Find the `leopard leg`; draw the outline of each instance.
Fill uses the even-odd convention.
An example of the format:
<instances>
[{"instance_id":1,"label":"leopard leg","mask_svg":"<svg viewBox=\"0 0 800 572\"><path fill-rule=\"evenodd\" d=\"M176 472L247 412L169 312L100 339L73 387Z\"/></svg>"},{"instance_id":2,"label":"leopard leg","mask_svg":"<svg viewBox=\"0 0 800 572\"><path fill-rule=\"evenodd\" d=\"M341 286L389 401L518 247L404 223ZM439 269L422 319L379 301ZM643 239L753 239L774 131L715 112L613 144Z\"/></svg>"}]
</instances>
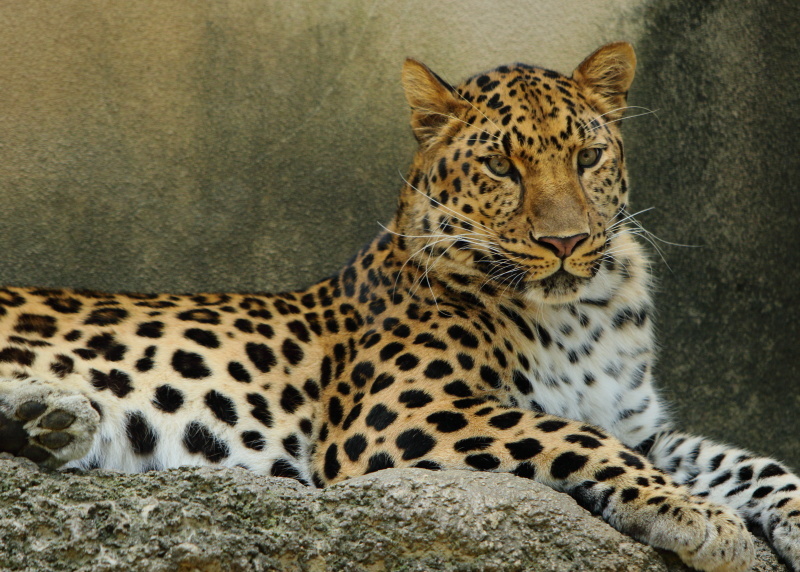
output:
<instances>
[{"instance_id":1,"label":"leopard leg","mask_svg":"<svg viewBox=\"0 0 800 572\"><path fill-rule=\"evenodd\" d=\"M532 479L572 495L585 507L602 517L617 529L651 545L675 551L687 564L701 570L747 570L754 557L753 540L740 518L731 509L690 496L684 487L678 486L646 460L603 432L589 425L527 410L492 406L483 398L467 398L443 404L430 403L411 411L394 412L381 403L363 409L366 413L347 423L347 430L339 429L339 422L317 449L315 465L328 483L384 468L413 466L434 469L462 469L507 472Z\"/></svg>"},{"instance_id":2,"label":"leopard leg","mask_svg":"<svg viewBox=\"0 0 800 572\"><path fill-rule=\"evenodd\" d=\"M761 531L781 557L796 571L800 571L800 478L779 462L769 458L755 455L745 450L718 444L708 439L673 431L657 434L648 455L655 466L666 471L679 483L685 484L693 495L731 507L755 529Z\"/></svg>"},{"instance_id":3,"label":"leopard leg","mask_svg":"<svg viewBox=\"0 0 800 572\"><path fill-rule=\"evenodd\" d=\"M47 468L57 468L67 463L83 458L92 447L100 421L100 414L93 404L81 392L57 386L37 378L0 378L0 451L27 458Z\"/></svg>"}]
</instances>

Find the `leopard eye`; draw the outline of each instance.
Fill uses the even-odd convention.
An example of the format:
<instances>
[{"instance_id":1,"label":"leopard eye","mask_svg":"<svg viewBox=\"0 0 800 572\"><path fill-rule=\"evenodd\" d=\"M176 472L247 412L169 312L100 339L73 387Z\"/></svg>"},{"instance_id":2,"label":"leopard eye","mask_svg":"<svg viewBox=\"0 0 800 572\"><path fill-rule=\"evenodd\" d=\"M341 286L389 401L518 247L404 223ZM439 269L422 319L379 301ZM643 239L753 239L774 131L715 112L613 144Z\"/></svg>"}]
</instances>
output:
<instances>
[{"instance_id":1,"label":"leopard eye","mask_svg":"<svg viewBox=\"0 0 800 572\"><path fill-rule=\"evenodd\" d=\"M602 150L598 148L584 148L578 152L577 159L577 163L580 168L584 169L592 167L598 163L602 154Z\"/></svg>"},{"instance_id":2,"label":"leopard eye","mask_svg":"<svg viewBox=\"0 0 800 572\"><path fill-rule=\"evenodd\" d=\"M490 171L494 174L501 177L508 176L512 171L513 167L511 162L508 158L501 156L491 156L486 163Z\"/></svg>"}]
</instances>

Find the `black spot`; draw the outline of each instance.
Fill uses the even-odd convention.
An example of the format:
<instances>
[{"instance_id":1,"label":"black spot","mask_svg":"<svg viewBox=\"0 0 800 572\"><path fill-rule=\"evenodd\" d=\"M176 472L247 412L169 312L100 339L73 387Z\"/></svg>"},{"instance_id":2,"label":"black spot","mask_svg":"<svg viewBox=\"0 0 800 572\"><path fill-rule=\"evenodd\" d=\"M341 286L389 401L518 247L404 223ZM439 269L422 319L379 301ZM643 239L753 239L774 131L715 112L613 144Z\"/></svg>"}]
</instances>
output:
<instances>
[{"instance_id":1,"label":"black spot","mask_svg":"<svg viewBox=\"0 0 800 572\"><path fill-rule=\"evenodd\" d=\"M432 450L437 441L429 434L417 428L413 428L402 432L395 440L396 446L403 451L402 460L409 460L419 458L425 455Z\"/></svg>"},{"instance_id":2,"label":"black spot","mask_svg":"<svg viewBox=\"0 0 800 572\"><path fill-rule=\"evenodd\" d=\"M753 470L752 466L748 465L739 469L738 478L739 481L742 482L751 480L753 476Z\"/></svg>"},{"instance_id":3,"label":"black spot","mask_svg":"<svg viewBox=\"0 0 800 572\"><path fill-rule=\"evenodd\" d=\"M537 424L537 428L544 432L548 433L557 431L568 425L568 423L564 421L556 420L547 420Z\"/></svg>"},{"instance_id":4,"label":"black spot","mask_svg":"<svg viewBox=\"0 0 800 572\"><path fill-rule=\"evenodd\" d=\"M325 454L324 469L324 473L328 480L332 480L338 475L341 468L340 462L338 460L338 446L334 443L329 446Z\"/></svg>"},{"instance_id":5,"label":"black spot","mask_svg":"<svg viewBox=\"0 0 800 572\"><path fill-rule=\"evenodd\" d=\"M532 385L529 379L522 371L518 370L514 370L512 377L513 382L516 387L522 394L527 395L532 392Z\"/></svg>"},{"instance_id":6,"label":"black spot","mask_svg":"<svg viewBox=\"0 0 800 572\"><path fill-rule=\"evenodd\" d=\"M301 482L306 483L301 474L287 459L277 459L274 463L270 470L270 475L276 477L289 478L297 480Z\"/></svg>"},{"instance_id":7,"label":"black spot","mask_svg":"<svg viewBox=\"0 0 800 572\"><path fill-rule=\"evenodd\" d=\"M256 331L264 337L270 339L274 337L274 329L270 325L265 323L261 323L256 326Z\"/></svg>"},{"instance_id":8,"label":"black spot","mask_svg":"<svg viewBox=\"0 0 800 572\"><path fill-rule=\"evenodd\" d=\"M488 384L493 388L497 389L497 388L501 387L502 383L498 372L489 366L483 365L480 369L480 373L482 380Z\"/></svg>"},{"instance_id":9,"label":"black spot","mask_svg":"<svg viewBox=\"0 0 800 572\"><path fill-rule=\"evenodd\" d=\"M269 408L269 404L264 396L256 393L248 393L246 396L248 403L253 406L250 413L257 420L267 427L273 427L273 418Z\"/></svg>"},{"instance_id":10,"label":"black spot","mask_svg":"<svg viewBox=\"0 0 800 572\"><path fill-rule=\"evenodd\" d=\"M245 333L253 333L254 330L252 322L250 320L243 318L239 318L233 323L234 327L241 331Z\"/></svg>"},{"instance_id":11,"label":"black spot","mask_svg":"<svg viewBox=\"0 0 800 572\"><path fill-rule=\"evenodd\" d=\"M381 470L395 467L393 458L387 452L382 452L372 455L369 459L367 468L364 474L367 474Z\"/></svg>"},{"instance_id":12,"label":"black spot","mask_svg":"<svg viewBox=\"0 0 800 572\"><path fill-rule=\"evenodd\" d=\"M192 321L200 323L216 325L220 323L220 314L214 311L207 309L195 309L193 310L185 311L177 315L177 318L184 321Z\"/></svg>"},{"instance_id":13,"label":"black spot","mask_svg":"<svg viewBox=\"0 0 800 572\"><path fill-rule=\"evenodd\" d=\"M480 453L478 454L468 455L465 459L466 464L476 469L487 471L497 468L500 464L500 460L493 455L486 453Z\"/></svg>"},{"instance_id":14,"label":"black spot","mask_svg":"<svg viewBox=\"0 0 800 572\"><path fill-rule=\"evenodd\" d=\"M369 393L374 394L392 385L395 381L394 377L386 373L380 373L377 377L373 383Z\"/></svg>"},{"instance_id":15,"label":"black spot","mask_svg":"<svg viewBox=\"0 0 800 572\"><path fill-rule=\"evenodd\" d=\"M265 345L260 343L248 342L245 347L248 357L258 370L264 373L268 373L277 363L277 361L273 351Z\"/></svg>"},{"instance_id":16,"label":"black spot","mask_svg":"<svg viewBox=\"0 0 800 572\"><path fill-rule=\"evenodd\" d=\"M157 444L158 437L155 431L147 421L141 412L137 411L135 412L128 412L126 418L126 433L135 454L142 455L152 454Z\"/></svg>"},{"instance_id":17,"label":"black spot","mask_svg":"<svg viewBox=\"0 0 800 572\"><path fill-rule=\"evenodd\" d=\"M114 325L118 324L128 316L128 311L121 308L100 308L92 311L83 323L87 325L96 325L101 326Z\"/></svg>"},{"instance_id":18,"label":"black spot","mask_svg":"<svg viewBox=\"0 0 800 572\"><path fill-rule=\"evenodd\" d=\"M427 392L420 390L406 390L401 393L398 399L401 403L404 403L407 408L419 408L424 406L433 401L433 399Z\"/></svg>"},{"instance_id":19,"label":"black spot","mask_svg":"<svg viewBox=\"0 0 800 572\"><path fill-rule=\"evenodd\" d=\"M159 321L152 321L139 324L137 330L136 335L142 337L157 339L163 336L164 323Z\"/></svg>"},{"instance_id":20,"label":"black spot","mask_svg":"<svg viewBox=\"0 0 800 572\"><path fill-rule=\"evenodd\" d=\"M393 333L396 337L405 338L409 336L411 332L409 326L405 325L401 325L394 329Z\"/></svg>"},{"instance_id":21,"label":"black spot","mask_svg":"<svg viewBox=\"0 0 800 572\"><path fill-rule=\"evenodd\" d=\"M522 462L514 469L510 472L516 476L529 479L534 479L536 475L536 471L534 466L530 463L526 462Z\"/></svg>"},{"instance_id":22,"label":"black spot","mask_svg":"<svg viewBox=\"0 0 800 572\"><path fill-rule=\"evenodd\" d=\"M218 337L212 332L197 328L192 328L184 331L184 336L188 339L194 341L200 345L208 348L215 349L219 347L220 343Z\"/></svg>"},{"instance_id":23,"label":"black spot","mask_svg":"<svg viewBox=\"0 0 800 572\"><path fill-rule=\"evenodd\" d=\"M468 398L457 400L453 402L454 407L461 409L467 409L479 405L486 403L487 398L483 397L476 397L474 398Z\"/></svg>"},{"instance_id":24,"label":"black spot","mask_svg":"<svg viewBox=\"0 0 800 572\"><path fill-rule=\"evenodd\" d=\"M764 467L758 475L758 479L762 479L774 476L778 476L786 474L786 471L781 467L774 463L770 463Z\"/></svg>"},{"instance_id":25,"label":"black spot","mask_svg":"<svg viewBox=\"0 0 800 572\"><path fill-rule=\"evenodd\" d=\"M351 375L351 379L356 386L360 388L365 386L368 381L371 380L375 373L374 365L370 362L363 361L354 366Z\"/></svg>"},{"instance_id":26,"label":"black spot","mask_svg":"<svg viewBox=\"0 0 800 572\"><path fill-rule=\"evenodd\" d=\"M571 434L565 437L565 442L580 444L583 448L594 449L601 447L601 442L594 438L585 435L575 434Z\"/></svg>"},{"instance_id":27,"label":"black spot","mask_svg":"<svg viewBox=\"0 0 800 572\"><path fill-rule=\"evenodd\" d=\"M518 441L504 444L505 445L512 457L516 460L527 460L539 454L543 449L543 447L539 441L533 438L525 438Z\"/></svg>"},{"instance_id":28,"label":"black spot","mask_svg":"<svg viewBox=\"0 0 800 572\"><path fill-rule=\"evenodd\" d=\"M342 419L343 415L343 408L341 402L339 398L333 395L329 402L328 413L328 417L333 425L338 426Z\"/></svg>"},{"instance_id":29,"label":"black spot","mask_svg":"<svg viewBox=\"0 0 800 572\"><path fill-rule=\"evenodd\" d=\"M630 502L638 498L639 494L639 489L634 487L630 487L622 490L620 494L621 501L624 503Z\"/></svg>"},{"instance_id":30,"label":"black spot","mask_svg":"<svg viewBox=\"0 0 800 572\"><path fill-rule=\"evenodd\" d=\"M288 330L293 334L302 342L306 342L310 341L310 335L308 329L304 323L300 321L297 320L287 323Z\"/></svg>"},{"instance_id":31,"label":"black spot","mask_svg":"<svg viewBox=\"0 0 800 572\"><path fill-rule=\"evenodd\" d=\"M425 376L431 379L440 379L453 373L453 368L449 363L443 360L434 360L429 363L424 372Z\"/></svg>"},{"instance_id":32,"label":"black spot","mask_svg":"<svg viewBox=\"0 0 800 572\"><path fill-rule=\"evenodd\" d=\"M305 399L299 390L291 385L287 385L284 389L281 395L280 404L283 410L290 414L295 412L305 401Z\"/></svg>"},{"instance_id":33,"label":"black spot","mask_svg":"<svg viewBox=\"0 0 800 572\"><path fill-rule=\"evenodd\" d=\"M728 471L726 471L714 478L709 484L710 487L715 487L727 481L731 478L731 473Z\"/></svg>"},{"instance_id":34,"label":"black spot","mask_svg":"<svg viewBox=\"0 0 800 572\"><path fill-rule=\"evenodd\" d=\"M436 425L436 428L439 432L448 433L457 431L467 426L468 422L464 415L458 412L440 411L430 415L425 419L430 423Z\"/></svg>"},{"instance_id":35,"label":"black spot","mask_svg":"<svg viewBox=\"0 0 800 572\"><path fill-rule=\"evenodd\" d=\"M397 419L398 415L397 413L389 409L384 405L380 403L372 407L365 420L367 426L374 427L377 431L382 431L390 425Z\"/></svg>"},{"instance_id":36,"label":"black spot","mask_svg":"<svg viewBox=\"0 0 800 572\"><path fill-rule=\"evenodd\" d=\"M623 461L626 466L632 467L638 469L644 469L645 466L640 457L633 454L628 453L624 451L619 452L619 456Z\"/></svg>"},{"instance_id":37,"label":"black spot","mask_svg":"<svg viewBox=\"0 0 800 572\"><path fill-rule=\"evenodd\" d=\"M214 414L216 418L233 427L238 422L238 415L233 401L229 398L220 393L215 390L212 390L206 393L204 400L206 405Z\"/></svg>"},{"instance_id":38,"label":"black spot","mask_svg":"<svg viewBox=\"0 0 800 572\"><path fill-rule=\"evenodd\" d=\"M461 367L466 370L471 370L474 366L474 359L470 356L464 353L458 353L457 356L458 361Z\"/></svg>"},{"instance_id":39,"label":"black spot","mask_svg":"<svg viewBox=\"0 0 800 572\"><path fill-rule=\"evenodd\" d=\"M472 392L466 382L462 380L456 380L447 384L443 388L446 393L458 397L468 397L472 396Z\"/></svg>"},{"instance_id":40,"label":"black spot","mask_svg":"<svg viewBox=\"0 0 800 572\"><path fill-rule=\"evenodd\" d=\"M596 472L594 476L595 480L602 482L616 477L626 473L625 469L621 467L611 466L613 467L607 467Z\"/></svg>"},{"instance_id":41,"label":"black spot","mask_svg":"<svg viewBox=\"0 0 800 572\"><path fill-rule=\"evenodd\" d=\"M35 355L31 350L14 347L8 347L0 351L0 363L14 363L25 366L31 366L35 359Z\"/></svg>"},{"instance_id":42,"label":"black spot","mask_svg":"<svg viewBox=\"0 0 800 572\"><path fill-rule=\"evenodd\" d=\"M459 440L453 445L456 452L463 453L473 451L481 451L490 447L495 440L493 437L485 436L479 436Z\"/></svg>"},{"instance_id":43,"label":"black spot","mask_svg":"<svg viewBox=\"0 0 800 572\"><path fill-rule=\"evenodd\" d=\"M752 498L756 499L757 498L762 498L764 497L773 491L773 487L769 486L762 486L755 490L752 495Z\"/></svg>"},{"instance_id":44,"label":"black spot","mask_svg":"<svg viewBox=\"0 0 800 572\"><path fill-rule=\"evenodd\" d=\"M448 328L447 333L453 339L460 342L464 347L471 348L478 348L478 338L473 334L462 327L457 325L453 325Z\"/></svg>"},{"instance_id":45,"label":"black spot","mask_svg":"<svg viewBox=\"0 0 800 572\"><path fill-rule=\"evenodd\" d=\"M381 360L386 361L390 359L396 355L404 349L404 345L398 342L390 342L382 348L379 354Z\"/></svg>"},{"instance_id":46,"label":"black spot","mask_svg":"<svg viewBox=\"0 0 800 572\"><path fill-rule=\"evenodd\" d=\"M184 396L181 391L169 385L163 385L156 388L155 392L155 396L152 401L153 405L160 410L168 413L172 413L178 410L184 403Z\"/></svg>"},{"instance_id":47,"label":"black spot","mask_svg":"<svg viewBox=\"0 0 800 572\"><path fill-rule=\"evenodd\" d=\"M415 356L409 353L405 353L397 358L395 361L395 365L402 371L407 371L412 369L418 365L419 359Z\"/></svg>"},{"instance_id":48,"label":"black spot","mask_svg":"<svg viewBox=\"0 0 800 572\"><path fill-rule=\"evenodd\" d=\"M73 330L64 335L64 339L67 341L72 342L76 341L82 337L82 332L78 330Z\"/></svg>"},{"instance_id":49,"label":"black spot","mask_svg":"<svg viewBox=\"0 0 800 572\"><path fill-rule=\"evenodd\" d=\"M143 373L151 370L154 366L154 360L150 357L143 357L136 361L135 366L137 371Z\"/></svg>"},{"instance_id":50,"label":"black spot","mask_svg":"<svg viewBox=\"0 0 800 572\"><path fill-rule=\"evenodd\" d=\"M101 390L108 389L118 397L123 397L133 390L132 380L128 374L119 370L114 369L107 373L101 372L92 368L90 371L92 385Z\"/></svg>"},{"instance_id":51,"label":"black spot","mask_svg":"<svg viewBox=\"0 0 800 572\"><path fill-rule=\"evenodd\" d=\"M229 449L227 444L213 435L207 427L199 422L193 421L185 428L183 439L183 444L189 452L194 454L201 453L209 461L213 463L217 463L229 456Z\"/></svg>"},{"instance_id":52,"label":"black spot","mask_svg":"<svg viewBox=\"0 0 800 572\"><path fill-rule=\"evenodd\" d=\"M361 455L366 449L368 443L364 435L360 434L355 434L347 439L344 443L343 448L344 452L352 462L357 462Z\"/></svg>"},{"instance_id":53,"label":"black spot","mask_svg":"<svg viewBox=\"0 0 800 572\"><path fill-rule=\"evenodd\" d=\"M262 434L257 431L246 431L241 434L242 441L245 447L258 451L262 451L266 444Z\"/></svg>"},{"instance_id":54,"label":"black spot","mask_svg":"<svg viewBox=\"0 0 800 572\"><path fill-rule=\"evenodd\" d=\"M293 457L297 458L299 454L300 450L300 443L298 438L296 434L291 434L283 439L282 443L284 450L288 453Z\"/></svg>"},{"instance_id":55,"label":"black spot","mask_svg":"<svg viewBox=\"0 0 800 572\"><path fill-rule=\"evenodd\" d=\"M362 410L362 404L356 404L350 411L344 421L342 425L342 430L347 430L352 424L359 416Z\"/></svg>"},{"instance_id":56,"label":"black spot","mask_svg":"<svg viewBox=\"0 0 800 572\"><path fill-rule=\"evenodd\" d=\"M228 363L228 373L237 381L243 383L250 383L252 380L250 374L242 364L238 362L233 361Z\"/></svg>"},{"instance_id":57,"label":"black spot","mask_svg":"<svg viewBox=\"0 0 800 572\"><path fill-rule=\"evenodd\" d=\"M442 470L442 466L435 462L430 460L422 460L411 466L418 468L437 471Z\"/></svg>"},{"instance_id":58,"label":"black spot","mask_svg":"<svg viewBox=\"0 0 800 572\"><path fill-rule=\"evenodd\" d=\"M568 451L558 456L552 463L550 471L553 478L560 479L566 479L570 474L579 470L585 465L589 458L588 456L578 454Z\"/></svg>"},{"instance_id":59,"label":"black spot","mask_svg":"<svg viewBox=\"0 0 800 572\"><path fill-rule=\"evenodd\" d=\"M307 395L313 400L318 400L320 395L320 388L316 381L312 379L307 379L304 383L303 388Z\"/></svg>"},{"instance_id":60,"label":"black spot","mask_svg":"<svg viewBox=\"0 0 800 572\"><path fill-rule=\"evenodd\" d=\"M56 320L51 316L28 314L21 314L14 328L17 333L34 333L46 338L52 337L57 332Z\"/></svg>"},{"instance_id":61,"label":"black spot","mask_svg":"<svg viewBox=\"0 0 800 572\"><path fill-rule=\"evenodd\" d=\"M274 329L269 324L265 323L261 323L256 326L256 331L264 337L270 339L274 337Z\"/></svg>"},{"instance_id":62,"label":"black spot","mask_svg":"<svg viewBox=\"0 0 800 572\"><path fill-rule=\"evenodd\" d=\"M181 374L184 378L193 379L202 379L211 375L211 371L206 366L202 356L192 352L187 352L183 350L176 350L173 355L171 364L174 370Z\"/></svg>"},{"instance_id":63,"label":"black spot","mask_svg":"<svg viewBox=\"0 0 800 572\"><path fill-rule=\"evenodd\" d=\"M58 377L62 379L74 371L74 360L66 355L59 354L54 357L54 361L50 365L50 370Z\"/></svg>"},{"instance_id":64,"label":"black spot","mask_svg":"<svg viewBox=\"0 0 800 572\"><path fill-rule=\"evenodd\" d=\"M281 350L284 356L291 365L297 365L303 359L304 353L298 344L291 339L288 338L284 340Z\"/></svg>"},{"instance_id":65,"label":"black spot","mask_svg":"<svg viewBox=\"0 0 800 572\"><path fill-rule=\"evenodd\" d=\"M61 313L70 314L79 312L82 307L82 303L78 299L73 298L49 297L44 303L51 307L54 311Z\"/></svg>"},{"instance_id":66,"label":"black spot","mask_svg":"<svg viewBox=\"0 0 800 572\"><path fill-rule=\"evenodd\" d=\"M516 411L511 411L494 416L489 419L489 425L490 425L499 429L508 429L517 425L522 417L523 413Z\"/></svg>"}]
</instances>

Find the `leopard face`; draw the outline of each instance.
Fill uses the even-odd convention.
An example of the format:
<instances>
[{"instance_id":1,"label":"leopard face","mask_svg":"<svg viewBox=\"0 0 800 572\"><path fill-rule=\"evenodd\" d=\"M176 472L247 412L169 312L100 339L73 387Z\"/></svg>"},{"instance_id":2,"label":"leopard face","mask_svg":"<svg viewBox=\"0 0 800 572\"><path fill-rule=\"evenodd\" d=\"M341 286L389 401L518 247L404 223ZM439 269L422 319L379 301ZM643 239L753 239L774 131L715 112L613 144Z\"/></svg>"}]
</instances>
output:
<instances>
[{"instance_id":1,"label":"leopard face","mask_svg":"<svg viewBox=\"0 0 800 572\"><path fill-rule=\"evenodd\" d=\"M456 87L449 86L419 62L408 60L404 72L406 91L414 113L412 124L421 146L403 197L408 214L410 248L430 274L471 276L497 288L521 293L531 301L562 304L579 298L586 285L597 275L613 243L615 222L621 219L627 202L627 186L622 143L618 127L626 90L633 78L633 70L607 61L607 75L615 79L615 92L597 85L597 72L579 67L571 77L521 64L506 66L473 77Z\"/></svg>"}]
</instances>

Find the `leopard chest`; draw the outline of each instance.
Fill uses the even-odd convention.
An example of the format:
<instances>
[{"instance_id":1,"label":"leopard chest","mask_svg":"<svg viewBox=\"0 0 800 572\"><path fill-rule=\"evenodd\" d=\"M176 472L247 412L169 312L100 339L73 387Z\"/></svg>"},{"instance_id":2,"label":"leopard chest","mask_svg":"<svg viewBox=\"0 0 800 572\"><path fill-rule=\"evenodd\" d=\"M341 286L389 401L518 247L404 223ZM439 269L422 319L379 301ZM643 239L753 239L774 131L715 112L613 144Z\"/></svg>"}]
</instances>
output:
<instances>
[{"instance_id":1,"label":"leopard chest","mask_svg":"<svg viewBox=\"0 0 800 572\"><path fill-rule=\"evenodd\" d=\"M645 308L625 305L579 303L571 305L541 309L527 317L533 339L518 340L523 365L529 365L524 370L524 379L517 376L514 389L520 405L568 418L584 420L604 428L632 447L650 436L658 422L663 421L663 412L651 384L651 373L654 357L654 347L651 320Z\"/></svg>"}]
</instances>

